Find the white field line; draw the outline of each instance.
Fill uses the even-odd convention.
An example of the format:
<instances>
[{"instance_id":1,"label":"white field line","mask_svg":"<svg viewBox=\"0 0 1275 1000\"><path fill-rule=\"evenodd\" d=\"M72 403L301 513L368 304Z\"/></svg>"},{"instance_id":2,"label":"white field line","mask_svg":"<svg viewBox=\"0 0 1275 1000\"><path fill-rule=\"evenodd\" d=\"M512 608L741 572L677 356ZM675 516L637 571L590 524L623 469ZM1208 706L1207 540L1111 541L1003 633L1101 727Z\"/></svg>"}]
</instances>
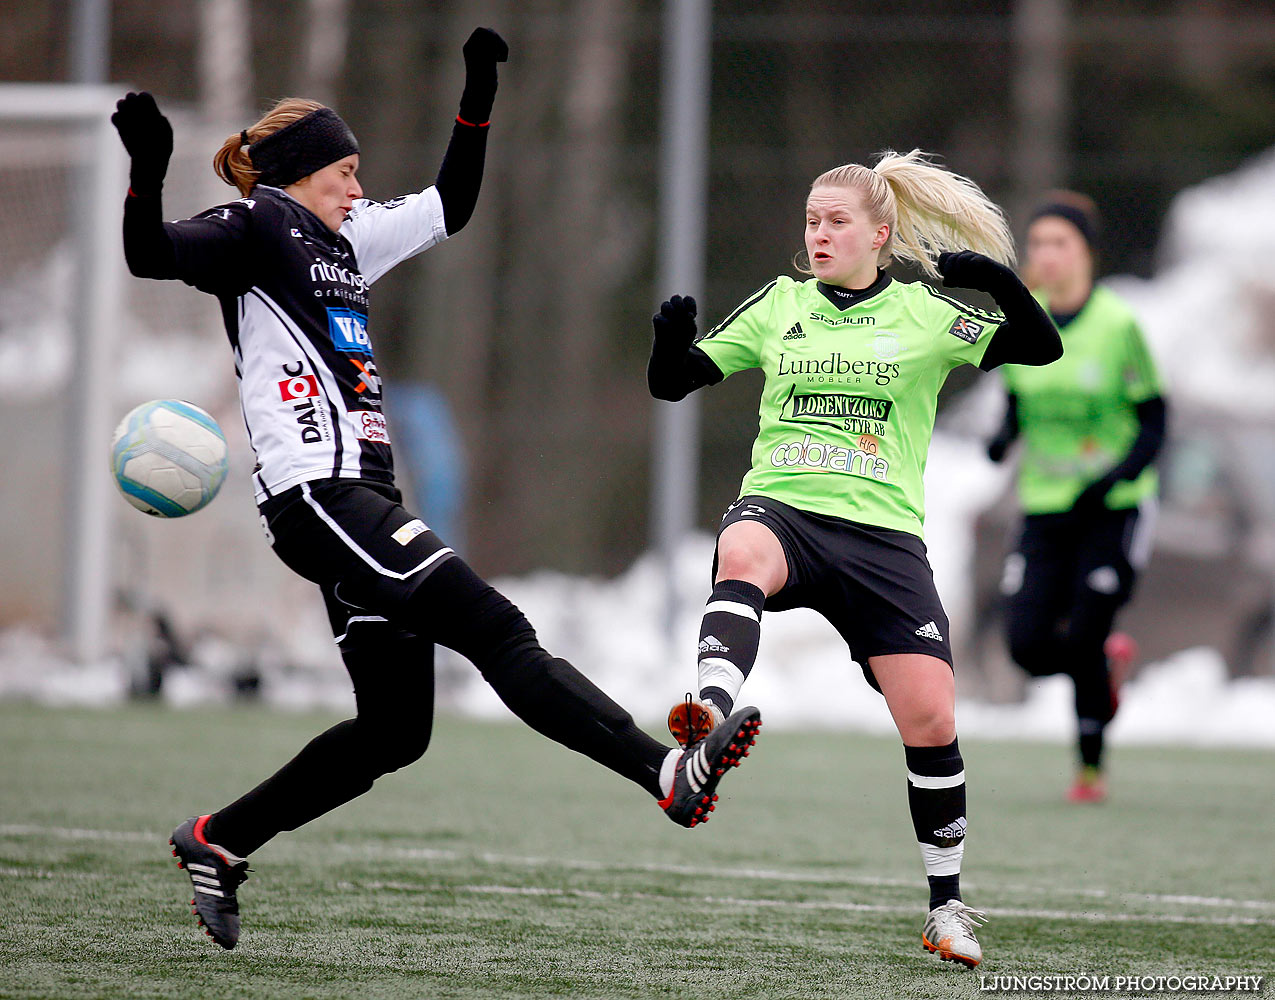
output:
<instances>
[{"instance_id":1,"label":"white field line","mask_svg":"<svg viewBox=\"0 0 1275 1000\"><path fill-rule=\"evenodd\" d=\"M1270 921L1256 917L1176 915L1172 914L1140 914L995 907L990 912L991 919L1010 917L1032 919L1069 921L1240 926L1266 925ZM805 911L867 913L915 916L921 913L919 905L874 904L834 901L797 901L758 897L678 896L675 901L678 905L693 903L705 906L728 906L733 908L780 909ZM485 884L456 886L452 891L491 895L566 898L609 901L651 901L666 905L672 901L669 896L640 892L606 891ZM389 881L343 882L338 883L338 888L372 891L437 892L436 887Z\"/></svg>"},{"instance_id":2,"label":"white field line","mask_svg":"<svg viewBox=\"0 0 1275 1000\"><path fill-rule=\"evenodd\" d=\"M838 886L924 888L924 879L889 878L849 873L804 872L774 869L688 866L669 863L606 861L514 855L489 852L466 852L436 848L399 848L367 843L325 845L323 851L369 860L385 859L472 863L537 870L556 868L574 871L635 872L783 883L800 883ZM1138 903L1244 910L1275 913L1275 901L1173 894L1114 892L1100 888L1032 885L988 882L984 887L989 892L1043 896L1067 896L1118 901L1123 904ZM113 831L0 823L0 836L43 836L61 839L160 844L167 842L163 834L134 831ZM1085 916L1068 911L1007 910L997 907L998 914L1048 917ZM294 842L280 852L295 857L311 852ZM873 904L839 904L811 902L807 905L855 909ZM1141 920L1142 916L1121 914L1100 919ZM912 907L886 907L879 912L914 912ZM979 888L979 880L966 878L963 887ZM1200 922L1184 916L1167 922ZM403 888L418 888L404 882ZM0 868L0 875L12 874ZM541 892L533 887L527 893Z\"/></svg>"}]
</instances>

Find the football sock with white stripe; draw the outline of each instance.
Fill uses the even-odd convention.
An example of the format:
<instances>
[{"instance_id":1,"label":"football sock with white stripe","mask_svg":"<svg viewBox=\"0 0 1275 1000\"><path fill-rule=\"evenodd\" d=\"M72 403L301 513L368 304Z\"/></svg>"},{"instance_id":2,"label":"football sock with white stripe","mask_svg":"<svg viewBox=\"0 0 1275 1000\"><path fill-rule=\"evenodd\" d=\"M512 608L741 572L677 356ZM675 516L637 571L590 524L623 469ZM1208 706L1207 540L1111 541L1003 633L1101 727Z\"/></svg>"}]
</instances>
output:
<instances>
[{"instance_id":1,"label":"football sock with white stripe","mask_svg":"<svg viewBox=\"0 0 1275 1000\"><path fill-rule=\"evenodd\" d=\"M701 699L710 699L727 717L732 713L735 700L756 659L760 636L760 620L766 595L758 586L741 580L724 580L716 584L707 603L700 632L698 667Z\"/></svg>"},{"instance_id":2,"label":"football sock with white stripe","mask_svg":"<svg viewBox=\"0 0 1275 1000\"><path fill-rule=\"evenodd\" d=\"M904 746L908 775L908 798L915 833L922 853L931 892L930 909L943 905L950 899L960 899L959 879L966 829L966 791L963 761L955 738L949 745L936 747Z\"/></svg>"},{"instance_id":3,"label":"football sock with white stripe","mask_svg":"<svg viewBox=\"0 0 1275 1000\"><path fill-rule=\"evenodd\" d=\"M670 793L673 786L676 770L676 766L683 752L680 748L674 748L669 750L662 765L658 779L661 796L666 798Z\"/></svg>"}]
</instances>

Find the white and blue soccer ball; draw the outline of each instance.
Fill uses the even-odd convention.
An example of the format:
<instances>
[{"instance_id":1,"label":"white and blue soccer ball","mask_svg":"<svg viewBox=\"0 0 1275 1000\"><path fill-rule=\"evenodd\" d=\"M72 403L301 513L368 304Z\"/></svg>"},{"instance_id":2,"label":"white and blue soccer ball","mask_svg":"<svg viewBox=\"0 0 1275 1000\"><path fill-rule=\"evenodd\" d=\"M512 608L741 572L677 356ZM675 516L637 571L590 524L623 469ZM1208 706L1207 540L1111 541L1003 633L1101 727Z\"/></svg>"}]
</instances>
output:
<instances>
[{"instance_id":1,"label":"white and blue soccer ball","mask_svg":"<svg viewBox=\"0 0 1275 1000\"><path fill-rule=\"evenodd\" d=\"M128 413L116 428L112 446L112 467L116 483L124 497L131 505L148 514L169 518L185 516L206 506L218 493L228 470L228 447L221 428L209 413L189 402L172 399L161 399L143 403Z\"/></svg>"}]
</instances>

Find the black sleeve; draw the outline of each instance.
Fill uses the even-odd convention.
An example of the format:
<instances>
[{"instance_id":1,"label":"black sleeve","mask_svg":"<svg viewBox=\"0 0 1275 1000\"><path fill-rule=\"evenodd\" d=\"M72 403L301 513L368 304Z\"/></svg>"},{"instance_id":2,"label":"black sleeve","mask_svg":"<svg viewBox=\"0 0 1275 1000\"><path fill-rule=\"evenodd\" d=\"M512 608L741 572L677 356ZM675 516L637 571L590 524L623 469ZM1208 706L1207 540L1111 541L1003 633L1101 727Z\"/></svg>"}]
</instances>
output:
<instances>
[{"instance_id":1,"label":"black sleeve","mask_svg":"<svg viewBox=\"0 0 1275 1000\"><path fill-rule=\"evenodd\" d=\"M979 366L983 371L990 371L999 366L1008 363L1038 366L1049 364L1062 356L1063 346L1059 332L1046 312L1021 282L1016 282L994 294L995 301L1007 319L995 331Z\"/></svg>"},{"instance_id":2,"label":"black sleeve","mask_svg":"<svg viewBox=\"0 0 1275 1000\"><path fill-rule=\"evenodd\" d=\"M647 371L649 391L654 398L670 401L679 401L692 392L706 385L714 385L722 381L725 376L707 354L696 346L692 346L684 353L674 356L665 355L658 348L658 344L653 348Z\"/></svg>"},{"instance_id":3,"label":"black sleeve","mask_svg":"<svg viewBox=\"0 0 1275 1000\"><path fill-rule=\"evenodd\" d=\"M458 121L454 126L451 138L434 184L442 203L445 224L448 235L454 235L470 220L476 204L484 172L486 147L489 127L470 125Z\"/></svg>"},{"instance_id":4,"label":"black sleeve","mask_svg":"<svg viewBox=\"0 0 1275 1000\"><path fill-rule=\"evenodd\" d=\"M1018 436L1020 431L1018 416L1018 399L1016 395L1011 393L1007 399L1006 409L1001 426L994 437L990 440L987 446L988 457L994 462L1002 461L1009 447Z\"/></svg>"},{"instance_id":5,"label":"black sleeve","mask_svg":"<svg viewBox=\"0 0 1275 1000\"><path fill-rule=\"evenodd\" d=\"M129 193L124 206L123 239L126 264L135 277L166 279L178 277L175 250L162 222L160 196L139 196Z\"/></svg>"},{"instance_id":6,"label":"black sleeve","mask_svg":"<svg viewBox=\"0 0 1275 1000\"><path fill-rule=\"evenodd\" d=\"M1133 480L1154 461L1162 449L1165 440L1167 427L1167 406L1163 397L1158 396L1137 404L1136 411L1140 423L1139 432L1125 457L1104 477L1113 483L1120 480Z\"/></svg>"},{"instance_id":7,"label":"black sleeve","mask_svg":"<svg viewBox=\"0 0 1275 1000\"><path fill-rule=\"evenodd\" d=\"M209 293L240 292L250 286L251 253L247 252L252 228L251 217L253 209L246 202L237 202L211 209L191 219L170 223L161 222L161 203L159 197L140 197L131 195L126 199L124 214L124 245L126 262L131 273L139 277L180 280Z\"/></svg>"}]
</instances>

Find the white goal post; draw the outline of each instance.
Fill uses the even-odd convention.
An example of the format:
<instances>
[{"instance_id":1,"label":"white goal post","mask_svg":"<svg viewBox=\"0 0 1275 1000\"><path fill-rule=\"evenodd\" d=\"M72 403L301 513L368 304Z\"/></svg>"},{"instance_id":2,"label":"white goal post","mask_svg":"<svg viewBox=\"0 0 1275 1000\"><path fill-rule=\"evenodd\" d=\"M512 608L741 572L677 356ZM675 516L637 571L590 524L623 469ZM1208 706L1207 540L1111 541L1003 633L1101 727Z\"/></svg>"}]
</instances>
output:
<instances>
[{"instance_id":1,"label":"white goal post","mask_svg":"<svg viewBox=\"0 0 1275 1000\"><path fill-rule=\"evenodd\" d=\"M39 129L44 125L70 132L73 151L71 182L67 185L69 225L66 235L73 250L70 310L70 379L63 397L66 410L65 493L68 503L63 525L65 543L60 575L60 628L71 656L84 663L105 655L113 575L109 564L114 503L108 461L115 346L119 337L123 261L120 231L123 201L127 188L126 155L109 120L122 87L74 84L0 84L0 144L9 146L6 158L24 158L38 166ZM4 516L22 519L26 511L8 510ZM32 489L29 496L40 498L42 492Z\"/></svg>"}]
</instances>

